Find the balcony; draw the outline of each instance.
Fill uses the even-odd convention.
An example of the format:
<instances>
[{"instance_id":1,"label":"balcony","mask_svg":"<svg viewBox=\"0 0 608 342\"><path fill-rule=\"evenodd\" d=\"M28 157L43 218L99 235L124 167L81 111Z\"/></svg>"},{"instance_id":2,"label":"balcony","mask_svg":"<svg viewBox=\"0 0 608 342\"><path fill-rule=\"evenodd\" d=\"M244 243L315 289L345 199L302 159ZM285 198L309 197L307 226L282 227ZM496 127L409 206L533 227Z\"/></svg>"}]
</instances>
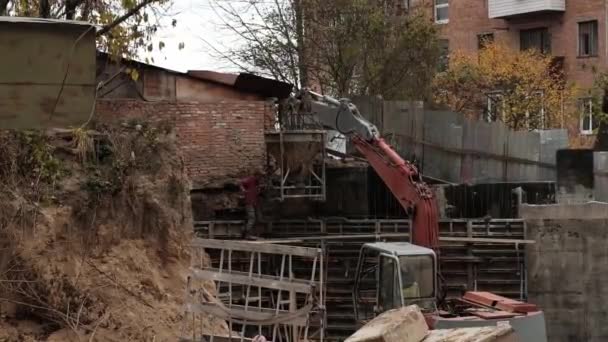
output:
<instances>
[{"instance_id":1,"label":"balcony","mask_svg":"<svg viewBox=\"0 0 608 342\"><path fill-rule=\"evenodd\" d=\"M523 15L532 14L536 14L552 12L564 12L566 8L566 0L488 0L488 12L489 18L496 19L507 19Z\"/></svg>"}]
</instances>

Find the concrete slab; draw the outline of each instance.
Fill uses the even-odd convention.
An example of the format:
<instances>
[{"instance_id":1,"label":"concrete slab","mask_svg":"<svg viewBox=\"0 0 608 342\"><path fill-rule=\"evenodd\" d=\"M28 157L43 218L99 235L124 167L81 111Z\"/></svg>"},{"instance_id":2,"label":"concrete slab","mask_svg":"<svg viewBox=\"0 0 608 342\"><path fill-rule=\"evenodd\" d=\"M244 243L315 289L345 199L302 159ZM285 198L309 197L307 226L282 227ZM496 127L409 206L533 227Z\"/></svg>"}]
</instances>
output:
<instances>
[{"instance_id":1,"label":"concrete slab","mask_svg":"<svg viewBox=\"0 0 608 342\"><path fill-rule=\"evenodd\" d=\"M472 328L434 330L421 342L493 342L516 342L520 341L510 325L506 324L492 327Z\"/></svg>"},{"instance_id":2,"label":"concrete slab","mask_svg":"<svg viewBox=\"0 0 608 342\"><path fill-rule=\"evenodd\" d=\"M414 305L388 311L375 318L344 341L347 342L419 342L423 340L428 332L428 327L422 313L417 305Z\"/></svg>"}]
</instances>

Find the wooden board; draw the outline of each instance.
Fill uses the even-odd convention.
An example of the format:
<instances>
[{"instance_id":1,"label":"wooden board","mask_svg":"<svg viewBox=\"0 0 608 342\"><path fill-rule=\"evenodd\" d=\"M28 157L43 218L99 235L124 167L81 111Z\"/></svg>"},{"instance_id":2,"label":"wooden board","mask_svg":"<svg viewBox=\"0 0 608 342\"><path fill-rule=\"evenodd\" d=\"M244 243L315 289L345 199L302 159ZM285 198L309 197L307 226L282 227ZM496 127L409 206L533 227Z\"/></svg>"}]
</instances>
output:
<instances>
[{"instance_id":1,"label":"wooden board","mask_svg":"<svg viewBox=\"0 0 608 342\"><path fill-rule=\"evenodd\" d=\"M237 251L256 252L272 254L280 254L298 256L314 258L321 253L321 249L295 246L285 246L269 243L260 243L241 241L225 240L207 239L195 238L192 244L193 247L223 249Z\"/></svg>"},{"instance_id":2,"label":"wooden board","mask_svg":"<svg viewBox=\"0 0 608 342\"><path fill-rule=\"evenodd\" d=\"M247 307L240 305L232 305L229 309L230 313L237 317L242 317L244 321L269 320L275 318L280 318L281 316L290 315L289 311L266 308L259 308L251 306ZM227 314L218 306L212 303L186 303L184 306L186 311L191 313L208 314L217 317L222 317ZM306 326L308 317L296 317L289 320L289 325L298 326Z\"/></svg>"},{"instance_id":3,"label":"wooden board","mask_svg":"<svg viewBox=\"0 0 608 342\"><path fill-rule=\"evenodd\" d=\"M192 268L191 273L194 278L200 280L210 280L234 283L238 284L256 286L278 290L291 291L302 293L312 293L312 286L309 281L297 280L290 280L287 278L281 279L278 277L261 275L263 276L254 274L250 277L248 273L235 271L229 272L225 270L221 272L217 269L196 269Z\"/></svg>"}]
</instances>

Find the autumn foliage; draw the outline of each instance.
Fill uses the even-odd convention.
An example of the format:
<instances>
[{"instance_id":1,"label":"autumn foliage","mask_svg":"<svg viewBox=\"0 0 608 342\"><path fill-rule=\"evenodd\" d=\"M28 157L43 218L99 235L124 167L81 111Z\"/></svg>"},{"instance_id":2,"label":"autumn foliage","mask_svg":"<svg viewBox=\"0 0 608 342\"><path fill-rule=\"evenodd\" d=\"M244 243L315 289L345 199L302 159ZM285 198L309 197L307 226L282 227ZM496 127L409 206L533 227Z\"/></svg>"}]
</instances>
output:
<instances>
[{"instance_id":1,"label":"autumn foliage","mask_svg":"<svg viewBox=\"0 0 608 342\"><path fill-rule=\"evenodd\" d=\"M528 130L560 127L569 120L572 111L566 104L571 104L574 94L574 87L563 82L551 56L541 54L533 50L527 51L515 50L499 43L489 43L479 53L471 54L459 52L453 53L450 57L448 69L436 75L433 86L436 102L473 118L484 118L490 120L501 120L513 130Z\"/></svg>"}]
</instances>

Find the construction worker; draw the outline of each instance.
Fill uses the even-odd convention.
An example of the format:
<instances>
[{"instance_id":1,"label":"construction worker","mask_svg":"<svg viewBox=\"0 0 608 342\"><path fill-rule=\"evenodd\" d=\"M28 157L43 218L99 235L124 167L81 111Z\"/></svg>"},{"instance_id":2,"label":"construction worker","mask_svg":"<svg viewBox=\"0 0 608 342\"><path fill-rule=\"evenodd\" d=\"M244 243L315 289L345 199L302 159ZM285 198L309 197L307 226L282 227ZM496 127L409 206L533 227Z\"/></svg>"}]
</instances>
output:
<instances>
[{"instance_id":1,"label":"construction worker","mask_svg":"<svg viewBox=\"0 0 608 342\"><path fill-rule=\"evenodd\" d=\"M253 228L255 227L256 221L256 217L259 216L259 190L262 174L260 171L256 171L253 175L246 177L240 181L240 187L242 192L243 192L247 217L246 223L242 232L242 238L244 239L249 237Z\"/></svg>"}]
</instances>

